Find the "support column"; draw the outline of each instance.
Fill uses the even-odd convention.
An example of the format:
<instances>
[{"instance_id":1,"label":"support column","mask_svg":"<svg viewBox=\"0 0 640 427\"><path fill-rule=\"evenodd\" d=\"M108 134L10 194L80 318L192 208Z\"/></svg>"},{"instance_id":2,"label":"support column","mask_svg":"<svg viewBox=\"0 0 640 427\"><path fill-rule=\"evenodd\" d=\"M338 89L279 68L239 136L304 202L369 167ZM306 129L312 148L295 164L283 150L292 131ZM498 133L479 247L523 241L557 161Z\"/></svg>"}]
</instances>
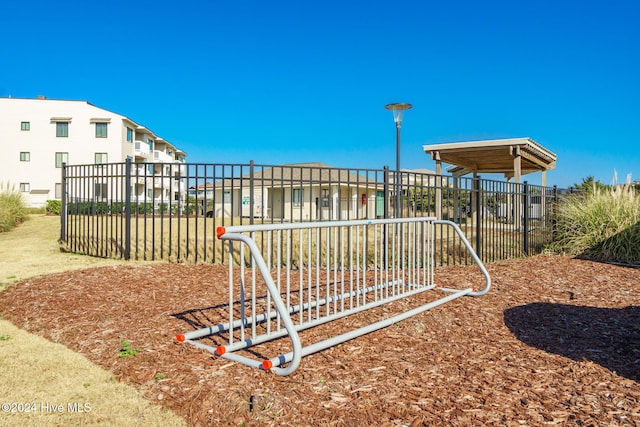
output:
<instances>
[{"instance_id":1,"label":"support column","mask_svg":"<svg viewBox=\"0 0 640 427\"><path fill-rule=\"evenodd\" d=\"M512 150L512 155L514 159L514 178L516 183L519 184L521 183L522 169L521 171L522 160L520 148L519 146L515 146Z\"/></svg>"},{"instance_id":2,"label":"support column","mask_svg":"<svg viewBox=\"0 0 640 427\"><path fill-rule=\"evenodd\" d=\"M513 220L513 196L512 198L513 190L512 177L507 177L506 182L506 207L505 218L508 224Z\"/></svg>"},{"instance_id":3,"label":"support column","mask_svg":"<svg viewBox=\"0 0 640 427\"><path fill-rule=\"evenodd\" d=\"M448 201L449 206L447 206L448 215L448 219L452 220L459 224L462 222L462 213L459 186L460 181L460 177L454 175L453 180L453 188L452 193L449 194Z\"/></svg>"},{"instance_id":4,"label":"support column","mask_svg":"<svg viewBox=\"0 0 640 427\"><path fill-rule=\"evenodd\" d=\"M540 220L542 221L546 221L547 215L546 210L547 200L546 202L547 194L547 189L546 170L542 170L541 173L541 185L542 189L541 198L541 204L540 209L541 215Z\"/></svg>"},{"instance_id":5,"label":"support column","mask_svg":"<svg viewBox=\"0 0 640 427\"><path fill-rule=\"evenodd\" d=\"M342 219L340 213L340 188L337 186L333 186L332 189L332 219L336 220L338 219Z\"/></svg>"},{"instance_id":6,"label":"support column","mask_svg":"<svg viewBox=\"0 0 640 427\"><path fill-rule=\"evenodd\" d=\"M471 193L470 204L469 208L471 212L471 221L473 225L476 222L477 214L477 201L479 190L478 172L475 169L473 172L473 177Z\"/></svg>"},{"instance_id":7,"label":"support column","mask_svg":"<svg viewBox=\"0 0 640 427\"><path fill-rule=\"evenodd\" d=\"M435 216L440 219L442 219L442 182L443 184L442 175L442 163L440 157L439 150L431 153L432 158L436 163L436 172L435 170L436 177L435 188L436 186L435 195Z\"/></svg>"},{"instance_id":8,"label":"support column","mask_svg":"<svg viewBox=\"0 0 640 427\"><path fill-rule=\"evenodd\" d=\"M516 190L514 200L514 225L516 229L520 229L522 225L522 218L523 210L522 201L522 192L521 179L522 173L521 169L522 161L520 147L515 145L512 149L512 155L514 159L514 179L516 186Z\"/></svg>"}]
</instances>

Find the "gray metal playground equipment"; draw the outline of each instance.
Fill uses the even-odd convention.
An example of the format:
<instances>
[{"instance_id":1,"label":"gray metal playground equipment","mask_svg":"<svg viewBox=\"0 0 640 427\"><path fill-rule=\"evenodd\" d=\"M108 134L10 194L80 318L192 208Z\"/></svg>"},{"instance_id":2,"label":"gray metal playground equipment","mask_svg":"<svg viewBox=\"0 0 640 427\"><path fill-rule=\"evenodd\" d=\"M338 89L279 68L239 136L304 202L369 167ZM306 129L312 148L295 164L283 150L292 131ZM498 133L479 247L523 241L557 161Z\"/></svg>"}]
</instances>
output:
<instances>
[{"instance_id":1,"label":"gray metal playground equipment","mask_svg":"<svg viewBox=\"0 0 640 427\"><path fill-rule=\"evenodd\" d=\"M176 337L179 342L187 342L226 359L264 370L270 370L280 375L289 375L298 368L303 357L386 327L462 296L482 296L490 289L491 281L488 272L457 225L452 222L430 218L413 218L272 224L218 227L218 238L228 242L228 302L224 304L224 318L220 323L181 334ZM436 296L426 303L340 334L328 333L329 337L304 346L298 332L415 295L432 290ZM441 287L435 284L435 255L444 246L450 249L468 251L483 276L484 285L476 290L474 286L458 289ZM259 345L273 341L280 342L275 357L259 357L271 347ZM443 238L449 242L442 246Z\"/></svg>"}]
</instances>

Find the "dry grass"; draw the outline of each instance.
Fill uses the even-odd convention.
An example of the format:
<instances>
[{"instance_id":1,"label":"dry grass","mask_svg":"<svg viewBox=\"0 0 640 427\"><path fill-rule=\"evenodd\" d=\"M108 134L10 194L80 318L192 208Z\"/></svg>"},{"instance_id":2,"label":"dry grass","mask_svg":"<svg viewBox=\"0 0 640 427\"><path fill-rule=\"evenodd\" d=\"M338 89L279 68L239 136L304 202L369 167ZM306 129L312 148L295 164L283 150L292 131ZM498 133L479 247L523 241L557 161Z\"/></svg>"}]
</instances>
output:
<instances>
[{"instance_id":1,"label":"dry grass","mask_svg":"<svg viewBox=\"0 0 640 427\"><path fill-rule=\"evenodd\" d=\"M108 425L113 426L141 425L146 426L170 426L185 425L185 421L171 413L149 403L133 387L118 383L111 373L91 363L84 357L59 344L55 344L19 329L7 321L0 321L0 402L34 403L31 413L0 413L0 426ZM31 215L26 222L10 232L0 233L0 291L19 281L46 274L92 267L118 264L117 260L94 258L60 252L57 242L59 230L59 217ZM47 412L47 403L57 406L62 405L63 412ZM70 411L68 405L77 404L91 412Z\"/></svg>"},{"instance_id":2,"label":"dry grass","mask_svg":"<svg viewBox=\"0 0 640 427\"><path fill-rule=\"evenodd\" d=\"M158 216L138 216L131 219L131 260L163 260L175 263L213 263L226 262L227 252L227 244L216 238L216 227L224 225L249 225L248 219L234 219L232 224L229 219L196 217L173 218ZM124 249L121 244L124 234L124 219L119 216L101 216L71 215L68 225L70 239L64 246L66 251L109 258L120 258L124 256ZM483 256L488 260L498 260L524 256L522 232L511 224L504 224L491 221L486 221L482 229L482 239L481 244ZM447 226L436 226L434 230L435 234L437 262L447 265L451 264L470 263L471 259L461 247L460 241L451 228ZM306 235L301 231L293 231L290 235L293 243L292 248L294 255L300 243L306 244ZM467 239L475 245L476 238L474 226L462 223L461 227ZM263 246L264 233L257 233L255 238L259 247ZM370 250L373 251L373 232L369 233ZM530 237L531 242L541 238L534 232ZM286 238L284 232L282 238Z\"/></svg>"},{"instance_id":3,"label":"dry grass","mask_svg":"<svg viewBox=\"0 0 640 427\"><path fill-rule=\"evenodd\" d=\"M0 233L0 291L9 285L25 279L45 274L108 265L114 265L120 261L115 260L90 257L61 252L58 243L60 224L60 218L56 216L34 215L29 215L26 221L12 231Z\"/></svg>"},{"instance_id":4,"label":"dry grass","mask_svg":"<svg viewBox=\"0 0 640 427\"><path fill-rule=\"evenodd\" d=\"M2 372L0 376L0 399L2 403L16 403L15 412L5 412L5 406L0 417L0 425L41 426L79 425L88 426L108 425L113 426L141 425L146 426L181 426L186 424L184 420L142 398L137 390L130 386L117 382L113 374L93 364L83 356L68 349L63 345L50 342L41 337L30 334L5 321L0 320L0 352L2 356Z\"/></svg>"},{"instance_id":5,"label":"dry grass","mask_svg":"<svg viewBox=\"0 0 640 427\"><path fill-rule=\"evenodd\" d=\"M228 219L195 217L134 216L131 221L131 260L163 260L171 262L209 262L222 259L223 243L216 238L216 227L224 225L238 225L242 222L236 218L232 221ZM124 218L120 216L108 216L70 215L68 223L69 240L64 246L65 250L108 258L120 258L124 256L124 248L122 244L125 228ZM244 218L243 223L249 223Z\"/></svg>"}]
</instances>

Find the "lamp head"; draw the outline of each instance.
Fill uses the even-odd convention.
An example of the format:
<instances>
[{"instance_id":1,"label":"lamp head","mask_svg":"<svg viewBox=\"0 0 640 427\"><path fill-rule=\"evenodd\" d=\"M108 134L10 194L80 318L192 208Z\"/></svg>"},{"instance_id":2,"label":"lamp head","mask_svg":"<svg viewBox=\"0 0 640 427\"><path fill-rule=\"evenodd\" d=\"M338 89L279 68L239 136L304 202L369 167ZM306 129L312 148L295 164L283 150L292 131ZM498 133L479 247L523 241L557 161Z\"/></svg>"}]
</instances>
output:
<instances>
[{"instance_id":1,"label":"lamp head","mask_svg":"<svg viewBox=\"0 0 640 427\"><path fill-rule=\"evenodd\" d=\"M394 103L385 105L385 109L393 111L394 121L398 126L402 123L403 115L404 111L412 108L412 104L404 103Z\"/></svg>"}]
</instances>

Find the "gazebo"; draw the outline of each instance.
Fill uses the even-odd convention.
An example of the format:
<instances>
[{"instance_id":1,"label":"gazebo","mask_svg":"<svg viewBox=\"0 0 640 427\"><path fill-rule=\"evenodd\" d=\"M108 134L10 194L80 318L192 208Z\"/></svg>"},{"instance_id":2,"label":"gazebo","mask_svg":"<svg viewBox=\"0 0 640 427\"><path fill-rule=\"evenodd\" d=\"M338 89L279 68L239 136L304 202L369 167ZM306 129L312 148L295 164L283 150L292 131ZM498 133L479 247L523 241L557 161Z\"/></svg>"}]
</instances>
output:
<instances>
[{"instance_id":1,"label":"gazebo","mask_svg":"<svg viewBox=\"0 0 640 427\"><path fill-rule=\"evenodd\" d=\"M530 138L509 138L511 139L485 140L427 145L423 146L424 151L436 162L436 174L442 174L442 162L452 165L448 170L454 176L463 176L469 173L476 175L480 173L503 173L508 180L513 178L516 183L520 183L522 175L538 171L542 171L542 185L546 187L546 171L555 169L557 156Z\"/></svg>"},{"instance_id":2,"label":"gazebo","mask_svg":"<svg viewBox=\"0 0 640 427\"><path fill-rule=\"evenodd\" d=\"M513 180L517 184L521 183L522 175L540 171L542 175L541 184L546 187L546 171L555 169L557 156L530 138L517 138L460 142L426 145L422 146L424 150L436 163L436 175L442 175L442 162L452 165L446 170L456 177L460 177L472 173L474 178L480 173L503 173L509 184ZM441 216L441 210L436 205L437 215Z\"/></svg>"}]
</instances>

